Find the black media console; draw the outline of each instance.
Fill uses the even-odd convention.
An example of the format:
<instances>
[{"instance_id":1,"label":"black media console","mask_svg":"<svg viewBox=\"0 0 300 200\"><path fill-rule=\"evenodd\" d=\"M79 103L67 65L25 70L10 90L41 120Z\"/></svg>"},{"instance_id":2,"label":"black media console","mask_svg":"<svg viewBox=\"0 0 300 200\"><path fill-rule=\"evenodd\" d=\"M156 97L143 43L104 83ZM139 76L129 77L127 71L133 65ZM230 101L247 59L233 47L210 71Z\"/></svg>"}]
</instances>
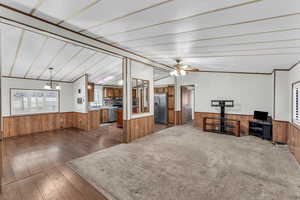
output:
<instances>
[{"instance_id":1,"label":"black media console","mask_svg":"<svg viewBox=\"0 0 300 200\"><path fill-rule=\"evenodd\" d=\"M270 118L266 121L255 120L249 121L249 134L252 135L259 137L263 139L270 140L272 140L272 119Z\"/></svg>"}]
</instances>

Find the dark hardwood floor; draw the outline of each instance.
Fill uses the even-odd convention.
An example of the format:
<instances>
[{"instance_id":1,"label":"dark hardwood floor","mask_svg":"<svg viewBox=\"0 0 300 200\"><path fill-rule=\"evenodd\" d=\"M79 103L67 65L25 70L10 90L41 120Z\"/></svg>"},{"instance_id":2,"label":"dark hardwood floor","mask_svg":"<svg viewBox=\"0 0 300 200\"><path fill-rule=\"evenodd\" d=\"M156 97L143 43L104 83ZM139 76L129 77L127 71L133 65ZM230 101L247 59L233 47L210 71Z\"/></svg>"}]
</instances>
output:
<instances>
[{"instance_id":1,"label":"dark hardwood floor","mask_svg":"<svg viewBox=\"0 0 300 200\"><path fill-rule=\"evenodd\" d=\"M74 129L68 129L44 133L41 133L18 137L10 138L4 140L3 155L3 191L0 199L11 200L73 200L105 200L105 198L84 180L67 167L66 162L71 160L121 143L122 130L113 125L111 126L104 126L94 131L87 132Z\"/></svg>"}]
</instances>

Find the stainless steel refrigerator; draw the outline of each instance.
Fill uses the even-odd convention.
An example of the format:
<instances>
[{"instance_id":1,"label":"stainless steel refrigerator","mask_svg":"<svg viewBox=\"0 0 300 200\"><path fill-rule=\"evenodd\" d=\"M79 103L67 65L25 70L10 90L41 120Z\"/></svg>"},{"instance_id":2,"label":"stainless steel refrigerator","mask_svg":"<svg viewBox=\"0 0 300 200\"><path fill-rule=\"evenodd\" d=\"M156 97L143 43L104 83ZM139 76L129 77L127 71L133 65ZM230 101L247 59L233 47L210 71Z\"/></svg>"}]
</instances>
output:
<instances>
[{"instance_id":1,"label":"stainless steel refrigerator","mask_svg":"<svg viewBox=\"0 0 300 200\"><path fill-rule=\"evenodd\" d=\"M163 124L167 124L167 110L168 112L167 105L167 94L155 94L154 99L154 109L155 119L155 123Z\"/></svg>"}]
</instances>

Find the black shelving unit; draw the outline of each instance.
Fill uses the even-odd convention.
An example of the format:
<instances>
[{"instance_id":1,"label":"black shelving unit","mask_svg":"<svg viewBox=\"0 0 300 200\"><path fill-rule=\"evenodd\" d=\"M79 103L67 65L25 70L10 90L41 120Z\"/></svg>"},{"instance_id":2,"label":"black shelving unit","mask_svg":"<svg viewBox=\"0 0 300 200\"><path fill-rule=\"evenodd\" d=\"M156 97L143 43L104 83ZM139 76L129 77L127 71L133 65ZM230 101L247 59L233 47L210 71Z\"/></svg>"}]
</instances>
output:
<instances>
[{"instance_id":1,"label":"black shelving unit","mask_svg":"<svg viewBox=\"0 0 300 200\"><path fill-rule=\"evenodd\" d=\"M272 120L266 121L252 120L254 121L249 121L249 134L255 136L259 137L263 139L270 140L272 140Z\"/></svg>"}]
</instances>

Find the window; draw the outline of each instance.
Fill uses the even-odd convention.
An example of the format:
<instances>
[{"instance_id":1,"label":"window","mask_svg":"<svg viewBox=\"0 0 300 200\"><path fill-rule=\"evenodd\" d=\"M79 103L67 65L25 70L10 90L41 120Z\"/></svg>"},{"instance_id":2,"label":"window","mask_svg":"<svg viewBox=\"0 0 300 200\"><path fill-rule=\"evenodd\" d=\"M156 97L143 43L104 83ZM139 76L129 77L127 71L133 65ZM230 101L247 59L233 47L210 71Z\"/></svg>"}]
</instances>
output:
<instances>
[{"instance_id":1,"label":"window","mask_svg":"<svg viewBox=\"0 0 300 200\"><path fill-rule=\"evenodd\" d=\"M132 113L134 114L141 113L145 113L149 112L149 90L150 84L149 86L149 81L132 78Z\"/></svg>"},{"instance_id":2,"label":"window","mask_svg":"<svg viewBox=\"0 0 300 200\"><path fill-rule=\"evenodd\" d=\"M10 103L11 109L11 115L22 115L31 114L48 113L59 112L59 91L49 90L39 90L19 89L11 89L11 99Z\"/></svg>"},{"instance_id":3,"label":"window","mask_svg":"<svg viewBox=\"0 0 300 200\"><path fill-rule=\"evenodd\" d=\"M300 125L299 108L299 99L300 87L300 83L297 83L293 85L293 122L299 125Z\"/></svg>"}]
</instances>

